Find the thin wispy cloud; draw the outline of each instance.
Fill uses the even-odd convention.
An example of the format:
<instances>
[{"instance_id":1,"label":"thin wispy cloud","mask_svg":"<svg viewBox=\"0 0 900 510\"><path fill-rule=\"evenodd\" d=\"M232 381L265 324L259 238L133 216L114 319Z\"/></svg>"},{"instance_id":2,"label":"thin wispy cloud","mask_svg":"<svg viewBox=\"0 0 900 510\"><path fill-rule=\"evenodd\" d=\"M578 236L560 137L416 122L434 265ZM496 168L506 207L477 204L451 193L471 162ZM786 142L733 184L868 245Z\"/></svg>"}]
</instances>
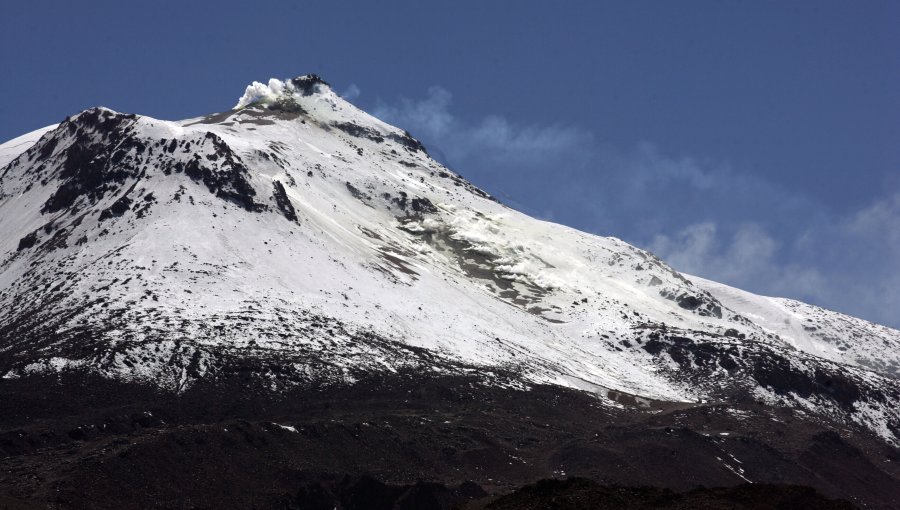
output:
<instances>
[{"instance_id":1,"label":"thin wispy cloud","mask_svg":"<svg viewBox=\"0 0 900 510\"><path fill-rule=\"evenodd\" d=\"M709 221L691 225L673 234L657 234L646 247L681 271L744 288L751 288L763 294L781 296L790 296L801 299L820 299L827 289L827 280L819 269L790 262L789 257L783 257L784 246L770 235L762 226L755 224L743 225L730 234L721 233L714 222Z\"/></svg>"},{"instance_id":2,"label":"thin wispy cloud","mask_svg":"<svg viewBox=\"0 0 900 510\"><path fill-rule=\"evenodd\" d=\"M348 101L354 101L360 96L361 92L360 88L355 84L350 84L344 91L341 95L341 97Z\"/></svg>"},{"instance_id":3,"label":"thin wispy cloud","mask_svg":"<svg viewBox=\"0 0 900 510\"><path fill-rule=\"evenodd\" d=\"M593 136L588 132L574 128L561 126L517 125L500 116L490 115L471 121L459 119L450 112L452 97L450 92L440 87L431 87L423 100L402 99L395 105L379 102L374 111L375 116L414 132L419 137L430 142L444 153L452 164L460 164L473 158L494 163L532 166L550 161L564 153L568 154L584 152L593 142Z\"/></svg>"},{"instance_id":4,"label":"thin wispy cloud","mask_svg":"<svg viewBox=\"0 0 900 510\"><path fill-rule=\"evenodd\" d=\"M750 289L763 294L798 298L895 327L900 323L900 194L895 194L849 214L836 217L831 221L800 227L798 234L777 240L768 228L757 224L744 226L729 237L718 230L717 225L710 221L694 224L673 232L656 234L647 247L680 270Z\"/></svg>"}]
</instances>

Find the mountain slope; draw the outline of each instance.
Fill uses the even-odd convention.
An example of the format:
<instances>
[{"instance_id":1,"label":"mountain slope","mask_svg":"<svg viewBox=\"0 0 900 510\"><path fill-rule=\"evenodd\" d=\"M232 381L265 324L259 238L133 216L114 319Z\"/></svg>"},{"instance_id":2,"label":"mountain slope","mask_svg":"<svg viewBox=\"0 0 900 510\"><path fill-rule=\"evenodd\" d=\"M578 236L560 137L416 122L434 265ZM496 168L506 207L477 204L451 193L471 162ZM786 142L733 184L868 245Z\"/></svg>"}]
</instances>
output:
<instances>
[{"instance_id":1,"label":"mountain slope","mask_svg":"<svg viewBox=\"0 0 900 510\"><path fill-rule=\"evenodd\" d=\"M377 120L338 97L322 79L311 75L283 82L253 83L231 111L175 122L95 108L0 146L0 313L0 374L7 383L72 373L155 387L175 394L240 376L277 392L345 385L398 373L477 378L485 385L523 389L546 385L586 390L609 409L756 403L771 409L790 409L875 436L892 446L900 435L900 332L793 301L762 297L679 273L651 254L611 237L599 237L528 217L501 204L428 156L425 148L408 133Z\"/></svg>"}]
</instances>

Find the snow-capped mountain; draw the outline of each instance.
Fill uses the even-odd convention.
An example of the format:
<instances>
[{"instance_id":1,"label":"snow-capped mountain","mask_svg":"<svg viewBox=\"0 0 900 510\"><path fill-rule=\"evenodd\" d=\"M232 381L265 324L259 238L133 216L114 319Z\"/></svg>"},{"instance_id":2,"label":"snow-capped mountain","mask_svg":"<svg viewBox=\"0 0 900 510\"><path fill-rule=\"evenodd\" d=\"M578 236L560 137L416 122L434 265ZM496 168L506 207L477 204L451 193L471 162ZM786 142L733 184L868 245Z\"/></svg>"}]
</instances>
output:
<instances>
[{"instance_id":1,"label":"snow-capped mountain","mask_svg":"<svg viewBox=\"0 0 900 510\"><path fill-rule=\"evenodd\" d=\"M523 388L546 383L594 393L605 406L641 406L651 402L689 403L747 401L793 409L869 431L892 445L900 438L900 331L787 299L764 297L677 272L655 256L615 238L590 235L511 210L436 161L411 134L376 119L343 100L319 77L311 75L250 85L232 110L181 121L167 121L94 108L0 145L0 374L6 381L48 373L91 372L113 380L149 383L173 393L238 372L262 381L274 391L300 386L350 384L367 375L412 371L440 374L476 374L490 384Z\"/></svg>"}]
</instances>

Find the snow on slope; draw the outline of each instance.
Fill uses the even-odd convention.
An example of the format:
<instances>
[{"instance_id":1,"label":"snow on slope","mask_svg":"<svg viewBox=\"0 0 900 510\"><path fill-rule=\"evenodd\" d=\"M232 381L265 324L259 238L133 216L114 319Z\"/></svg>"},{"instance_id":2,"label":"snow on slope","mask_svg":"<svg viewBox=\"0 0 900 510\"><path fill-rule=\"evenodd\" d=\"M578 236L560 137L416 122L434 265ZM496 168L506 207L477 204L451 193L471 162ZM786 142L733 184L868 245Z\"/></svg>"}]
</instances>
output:
<instances>
[{"instance_id":1,"label":"snow on slope","mask_svg":"<svg viewBox=\"0 0 900 510\"><path fill-rule=\"evenodd\" d=\"M837 362L850 364L867 368L896 377L900 376L898 357L900 350L900 335L897 330L794 300L761 296L697 277L691 276L691 280L712 294L727 307L736 311L763 329L772 333L791 346L808 353Z\"/></svg>"},{"instance_id":2,"label":"snow on slope","mask_svg":"<svg viewBox=\"0 0 900 510\"><path fill-rule=\"evenodd\" d=\"M4 167L19 155L26 151L33 145L46 133L55 129L58 125L50 125L12 139L0 145L0 168Z\"/></svg>"},{"instance_id":3,"label":"snow on slope","mask_svg":"<svg viewBox=\"0 0 900 510\"><path fill-rule=\"evenodd\" d=\"M811 388L839 369L847 374L836 387L863 387L835 413L856 413L858 421L890 438L900 418L892 408L900 333L835 314L814 313L819 336L803 329L799 314L814 315L798 303L763 298L677 273L654 256L614 238L598 237L532 218L508 208L430 158L417 140L346 103L316 76L306 76L285 82L253 83L233 110L175 123L94 108L65 121L0 172L0 350L0 373L17 378L36 372L91 369L112 377L148 381L176 391L253 359L274 387L320 380L351 381L366 371L511 371L525 383L559 384L610 395L609 390L660 400L699 401L740 380L739 373L761 382L741 390L808 402ZM802 377L802 389L778 387L780 379L763 384L760 371L782 370L784 360ZM823 348L834 337L845 338L846 356ZM881 341L877 365L868 344ZM717 352L718 359L707 365L708 352ZM792 355L795 348L814 357Z\"/></svg>"}]
</instances>

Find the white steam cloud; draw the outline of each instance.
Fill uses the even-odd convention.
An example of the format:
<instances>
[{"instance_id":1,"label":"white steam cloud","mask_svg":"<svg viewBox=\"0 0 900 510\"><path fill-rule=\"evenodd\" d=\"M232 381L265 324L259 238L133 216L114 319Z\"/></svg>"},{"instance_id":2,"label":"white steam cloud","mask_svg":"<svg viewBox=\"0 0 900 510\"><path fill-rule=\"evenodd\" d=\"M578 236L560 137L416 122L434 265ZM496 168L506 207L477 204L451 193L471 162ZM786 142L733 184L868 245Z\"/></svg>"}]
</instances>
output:
<instances>
[{"instance_id":1,"label":"white steam cloud","mask_svg":"<svg viewBox=\"0 0 900 510\"><path fill-rule=\"evenodd\" d=\"M289 80L283 81L272 77L267 84L260 83L255 81L248 85L238 102L233 109L238 109L257 104L269 104L274 102L286 95L292 95L300 93L293 80ZM330 88L323 86L320 87L320 81L313 84L313 91L323 93L333 94ZM302 92L308 93L308 89Z\"/></svg>"},{"instance_id":2,"label":"white steam cloud","mask_svg":"<svg viewBox=\"0 0 900 510\"><path fill-rule=\"evenodd\" d=\"M255 81L248 85L243 95L233 109L238 109L255 104L263 103L263 104L272 102L285 93L292 93L295 89L293 85L289 82L284 82L275 78L272 78L265 84Z\"/></svg>"}]
</instances>

